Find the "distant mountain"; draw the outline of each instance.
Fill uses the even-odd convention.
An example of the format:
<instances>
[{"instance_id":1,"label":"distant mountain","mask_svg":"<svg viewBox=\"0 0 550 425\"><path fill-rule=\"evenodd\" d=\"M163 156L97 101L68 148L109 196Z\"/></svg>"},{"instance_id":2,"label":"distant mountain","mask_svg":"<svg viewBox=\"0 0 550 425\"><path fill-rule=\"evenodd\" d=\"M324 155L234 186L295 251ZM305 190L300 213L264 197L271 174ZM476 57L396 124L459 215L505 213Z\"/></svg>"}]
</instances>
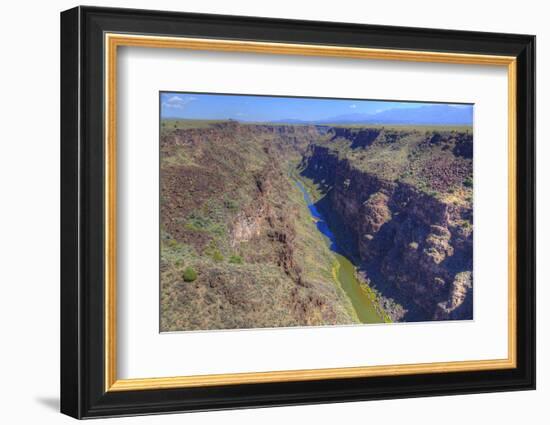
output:
<instances>
[{"instance_id":1,"label":"distant mountain","mask_svg":"<svg viewBox=\"0 0 550 425\"><path fill-rule=\"evenodd\" d=\"M271 123L290 124L304 124L315 123L312 121L308 121L296 119L283 119L279 120L271 121Z\"/></svg>"},{"instance_id":2,"label":"distant mountain","mask_svg":"<svg viewBox=\"0 0 550 425\"><path fill-rule=\"evenodd\" d=\"M467 108L454 106L443 104L434 104L413 108L398 108L385 110L377 113L368 114L354 113L330 117L322 120L308 121L293 119L278 120L277 123L300 124L391 124L414 125L472 125L473 121L473 117L472 108Z\"/></svg>"}]
</instances>

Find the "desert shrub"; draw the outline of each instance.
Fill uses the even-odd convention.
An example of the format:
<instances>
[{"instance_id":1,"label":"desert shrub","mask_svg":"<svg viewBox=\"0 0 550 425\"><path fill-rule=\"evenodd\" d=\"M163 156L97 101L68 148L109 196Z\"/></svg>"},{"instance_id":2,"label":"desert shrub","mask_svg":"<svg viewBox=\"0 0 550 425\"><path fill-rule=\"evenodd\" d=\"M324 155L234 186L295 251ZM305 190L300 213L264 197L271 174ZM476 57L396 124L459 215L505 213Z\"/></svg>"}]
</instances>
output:
<instances>
[{"instance_id":1,"label":"desert shrub","mask_svg":"<svg viewBox=\"0 0 550 425\"><path fill-rule=\"evenodd\" d=\"M206 215L202 215L197 212L193 212L189 217L185 225L187 229L196 231L207 232L214 235L223 236L226 230L224 224L215 222L213 219Z\"/></svg>"},{"instance_id":2,"label":"desert shrub","mask_svg":"<svg viewBox=\"0 0 550 425\"><path fill-rule=\"evenodd\" d=\"M224 204L227 209L231 211L236 211L239 207L238 203L234 200L230 199L226 200L225 200Z\"/></svg>"},{"instance_id":3,"label":"desert shrub","mask_svg":"<svg viewBox=\"0 0 550 425\"><path fill-rule=\"evenodd\" d=\"M209 217L205 217L200 215L195 212L190 215L190 216L186 225L186 227L192 230L196 230L201 231L207 230L212 224L212 223Z\"/></svg>"},{"instance_id":4,"label":"desert shrub","mask_svg":"<svg viewBox=\"0 0 550 425\"><path fill-rule=\"evenodd\" d=\"M464 229L471 230L473 226L471 222L467 220L460 220L458 223L458 225Z\"/></svg>"},{"instance_id":5,"label":"desert shrub","mask_svg":"<svg viewBox=\"0 0 550 425\"><path fill-rule=\"evenodd\" d=\"M185 282L193 282L197 277L197 272L191 267L187 267L184 271L182 276Z\"/></svg>"},{"instance_id":6,"label":"desert shrub","mask_svg":"<svg viewBox=\"0 0 550 425\"><path fill-rule=\"evenodd\" d=\"M212 255L212 257L216 262L220 262L224 260L224 258L220 251L219 250L215 250Z\"/></svg>"},{"instance_id":7,"label":"desert shrub","mask_svg":"<svg viewBox=\"0 0 550 425\"><path fill-rule=\"evenodd\" d=\"M243 262L243 260L241 256L237 255L232 255L229 259L229 263L236 264L242 264Z\"/></svg>"}]
</instances>

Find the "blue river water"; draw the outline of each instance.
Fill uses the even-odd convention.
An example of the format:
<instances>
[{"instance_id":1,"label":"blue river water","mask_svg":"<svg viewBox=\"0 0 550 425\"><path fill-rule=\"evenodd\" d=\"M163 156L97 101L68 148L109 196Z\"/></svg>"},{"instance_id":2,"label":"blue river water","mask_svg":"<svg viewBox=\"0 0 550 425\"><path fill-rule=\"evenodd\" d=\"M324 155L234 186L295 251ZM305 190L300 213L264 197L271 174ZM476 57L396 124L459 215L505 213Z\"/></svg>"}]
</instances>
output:
<instances>
[{"instance_id":1,"label":"blue river water","mask_svg":"<svg viewBox=\"0 0 550 425\"><path fill-rule=\"evenodd\" d=\"M334 234L328 225L323 216L316 206L304 185L299 179L295 178L293 180L302 193L311 215L319 232L323 235L328 247L334 254L336 261L333 267L333 275L350 300L359 321L363 323L379 323L384 322L384 319L379 313L375 307L372 292L358 281L355 272L355 267L351 261L346 257L344 252L337 243Z\"/></svg>"},{"instance_id":2,"label":"blue river water","mask_svg":"<svg viewBox=\"0 0 550 425\"><path fill-rule=\"evenodd\" d=\"M314 220L318 230L320 232L328 239L329 245L330 250L343 256L343 253L336 241L336 239L333 233L324 219L323 215L319 211L312 200L310 195L301 181L296 178L294 181L302 193L305 201L309 209L310 213Z\"/></svg>"}]
</instances>

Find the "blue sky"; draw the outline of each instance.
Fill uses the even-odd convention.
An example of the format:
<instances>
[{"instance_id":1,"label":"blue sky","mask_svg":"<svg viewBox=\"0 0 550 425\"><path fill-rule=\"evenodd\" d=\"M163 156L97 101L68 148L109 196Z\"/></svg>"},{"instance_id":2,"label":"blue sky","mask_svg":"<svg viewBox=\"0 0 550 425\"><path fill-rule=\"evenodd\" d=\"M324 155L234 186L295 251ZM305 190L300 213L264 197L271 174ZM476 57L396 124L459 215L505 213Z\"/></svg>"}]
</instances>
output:
<instances>
[{"instance_id":1,"label":"blue sky","mask_svg":"<svg viewBox=\"0 0 550 425\"><path fill-rule=\"evenodd\" d=\"M206 94L167 92L160 93L161 118L200 119L225 120L232 119L243 121L277 121L286 120L319 121L337 118L352 120L359 120L365 117L383 117L405 115L409 115L414 112L415 116L425 114L432 115L436 121L443 110L459 113L462 118L454 118L455 113L451 113L452 117L447 113L447 120L471 121L473 106L460 104L439 104L419 102L408 102L357 100L280 97L240 95ZM423 121L430 121L430 117L421 116Z\"/></svg>"}]
</instances>

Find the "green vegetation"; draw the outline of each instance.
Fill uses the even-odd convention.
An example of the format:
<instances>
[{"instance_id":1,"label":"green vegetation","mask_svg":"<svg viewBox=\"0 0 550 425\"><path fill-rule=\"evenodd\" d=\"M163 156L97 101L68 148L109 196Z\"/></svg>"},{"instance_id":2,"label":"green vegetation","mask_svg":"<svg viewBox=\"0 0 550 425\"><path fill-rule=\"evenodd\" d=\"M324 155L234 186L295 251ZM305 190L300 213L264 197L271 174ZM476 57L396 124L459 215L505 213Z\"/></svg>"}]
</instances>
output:
<instances>
[{"instance_id":1,"label":"green vegetation","mask_svg":"<svg viewBox=\"0 0 550 425\"><path fill-rule=\"evenodd\" d=\"M184 271L182 275L183 278L185 282L192 282L196 280L197 278L197 272L191 267L187 267Z\"/></svg>"},{"instance_id":2,"label":"green vegetation","mask_svg":"<svg viewBox=\"0 0 550 425\"><path fill-rule=\"evenodd\" d=\"M216 235L220 236L224 235L226 230L224 224L215 222L211 217L207 216L203 216L196 212L190 213L190 215L185 226L190 230L206 232Z\"/></svg>"},{"instance_id":3,"label":"green vegetation","mask_svg":"<svg viewBox=\"0 0 550 425\"><path fill-rule=\"evenodd\" d=\"M190 129L204 129L209 127L214 124L222 123L225 121L215 120L197 120L175 119L165 119L161 121L161 131L181 130Z\"/></svg>"},{"instance_id":4,"label":"green vegetation","mask_svg":"<svg viewBox=\"0 0 550 425\"><path fill-rule=\"evenodd\" d=\"M225 207L229 210L232 211L238 211L239 207L239 203L234 200L230 199L226 199L224 202Z\"/></svg>"},{"instance_id":5,"label":"green vegetation","mask_svg":"<svg viewBox=\"0 0 550 425\"><path fill-rule=\"evenodd\" d=\"M288 173L292 180L296 180L300 182L304 187L313 201L316 202L323 198L326 194L326 190L323 186L323 182L319 183L316 183L311 179L299 174L304 170L300 166L292 162L289 167Z\"/></svg>"},{"instance_id":6,"label":"green vegetation","mask_svg":"<svg viewBox=\"0 0 550 425\"><path fill-rule=\"evenodd\" d=\"M231 255L229 259L229 263L236 264L243 264L243 260L241 256L237 255Z\"/></svg>"},{"instance_id":7,"label":"green vegetation","mask_svg":"<svg viewBox=\"0 0 550 425\"><path fill-rule=\"evenodd\" d=\"M330 153L341 159L347 159L353 167L363 172L367 172L385 180L406 183L430 195L441 199L458 198L459 203L466 203L468 194L460 190L463 186L468 189L473 187L472 172L472 132L470 127L460 126L417 126L350 126L334 128L332 137L316 144L328 148Z\"/></svg>"},{"instance_id":8,"label":"green vegetation","mask_svg":"<svg viewBox=\"0 0 550 425\"><path fill-rule=\"evenodd\" d=\"M461 220L456 224L462 228L467 231L469 232L472 231L473 226L471 222L468 220Z\"/></svg>"}]
</instances>

